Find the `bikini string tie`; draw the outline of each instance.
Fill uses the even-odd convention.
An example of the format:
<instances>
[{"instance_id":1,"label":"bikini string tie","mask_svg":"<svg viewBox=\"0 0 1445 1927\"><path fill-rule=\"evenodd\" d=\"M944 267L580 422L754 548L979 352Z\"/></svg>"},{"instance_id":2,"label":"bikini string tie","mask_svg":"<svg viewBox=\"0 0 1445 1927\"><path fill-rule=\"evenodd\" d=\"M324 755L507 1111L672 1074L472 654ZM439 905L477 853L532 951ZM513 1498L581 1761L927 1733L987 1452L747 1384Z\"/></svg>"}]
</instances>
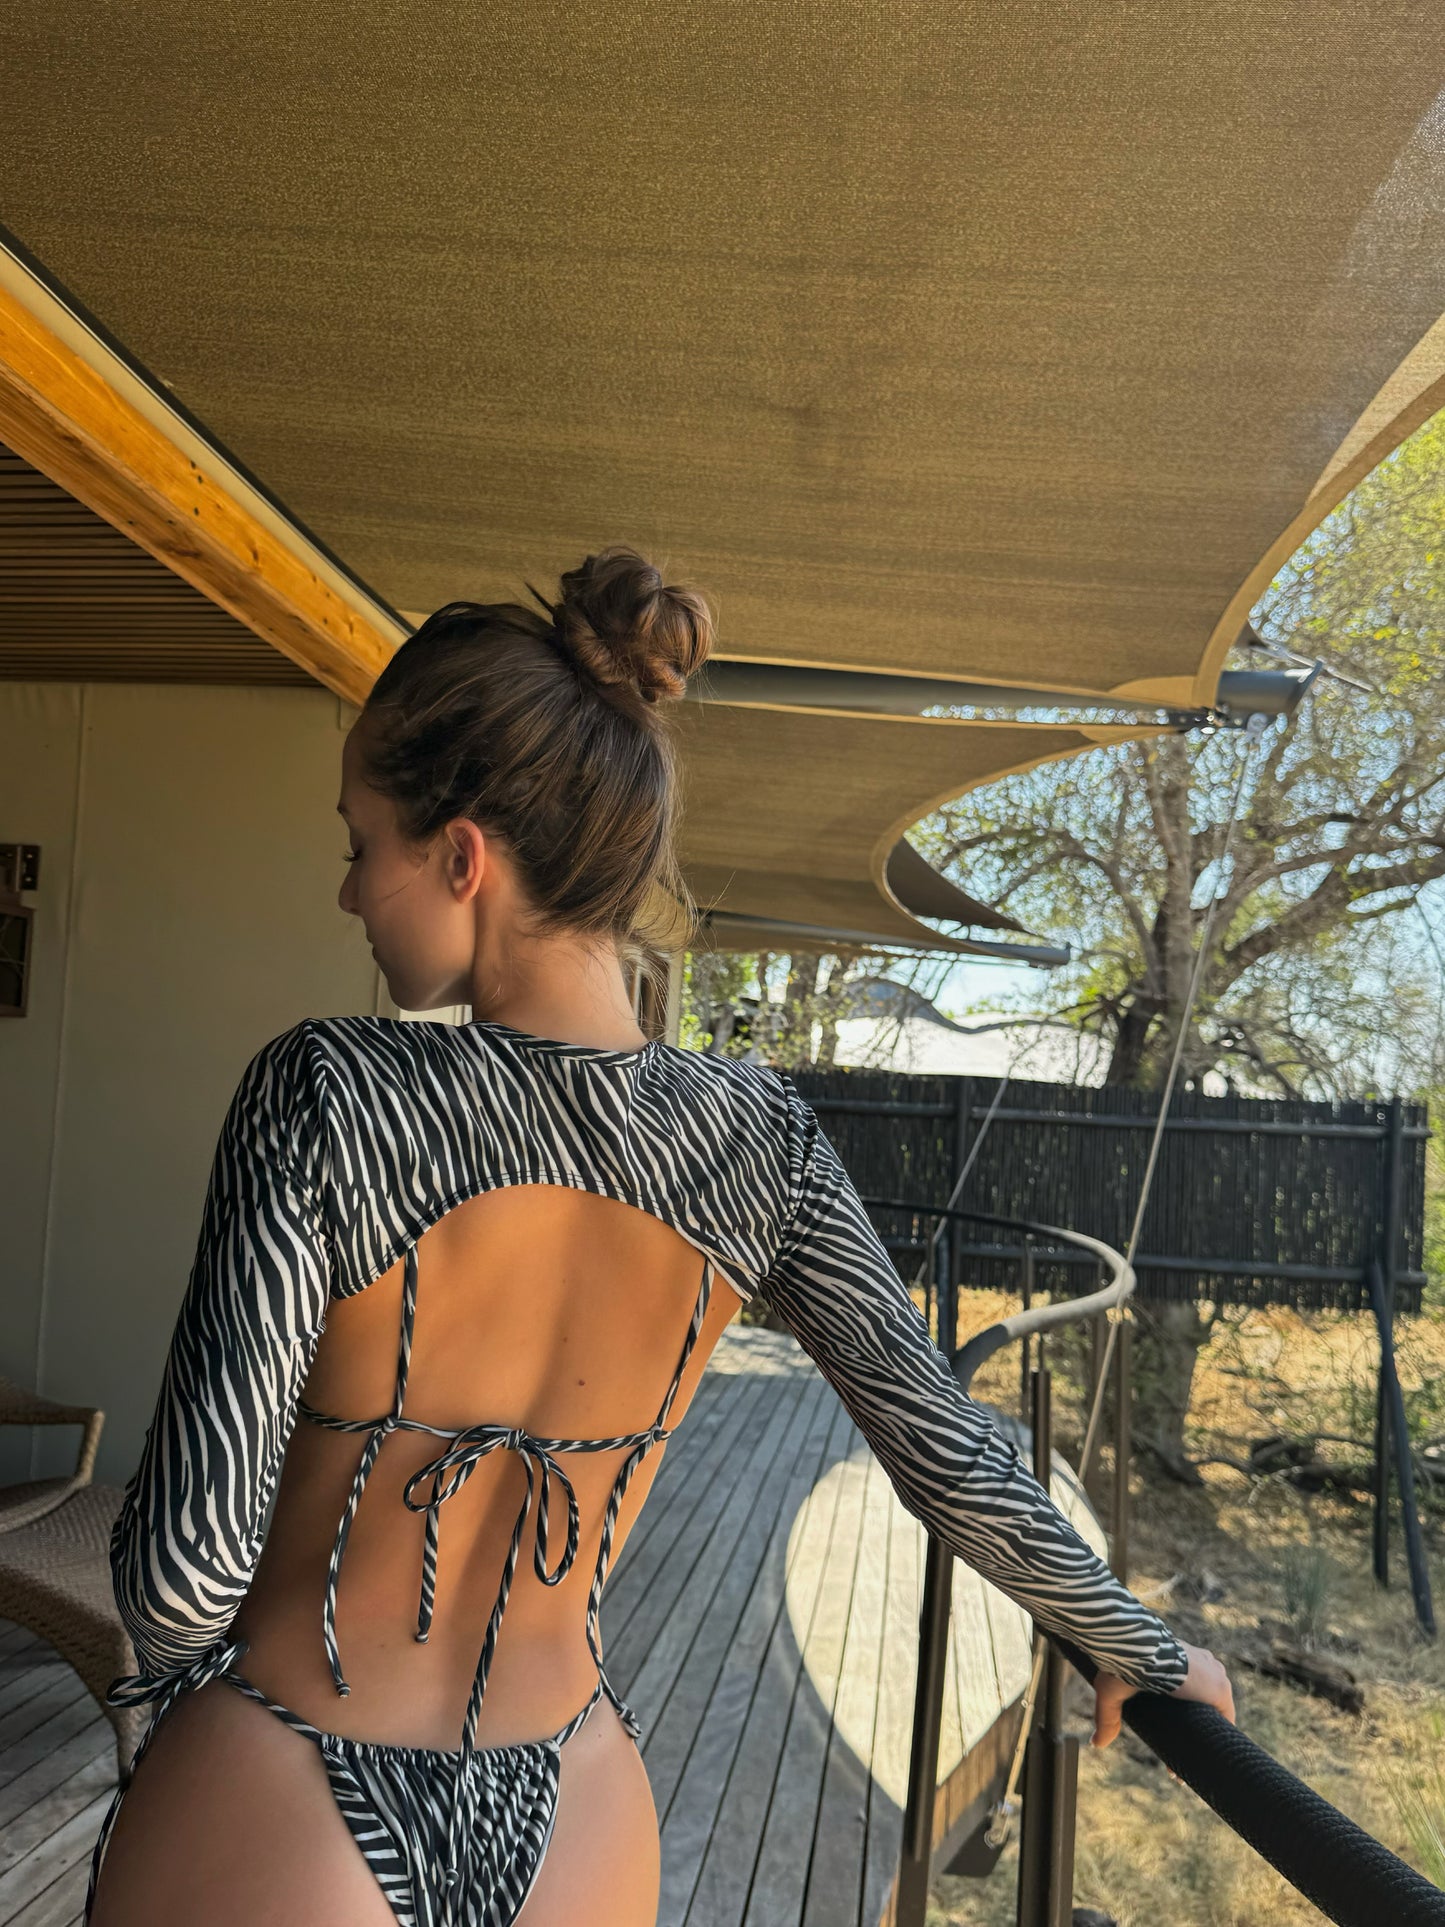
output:
<instances>
[{"instance_id":1,"label":"bikini string tie","mask_svg":"<svg viewBox=\"0 0 1445 1927\"><path fill-rule=\"evenodd\" d=\"M540 1582L550 1586L560 1583L573 1567L580 1541L580 1514L573 1485L546 1445L521 1428L484 1423L457 1434L448 1449L413 1474L402 1491L406 1506L427 1516L417 1638L424 1641L430 1629L435 1591L440 1507L457 1494L486 1455L503 1448L519 1453L528 1486L513 1529L499 1587L470 1694L461 1746L455 1758L445 1880L444 1927L453 1927L458 1917L463 1867L470 1864L468 1839L476 1824L476 1790L472 1765L481 1706L528 1519L535 1501L538 1510L533 1565ZM551 1483L559 1481L567 1504L567 1538L554 1568L550 1566Z\"/></svg>"},{"instance_id":2,"label":"bikini string tie","mask_svg":"<svg viewBox=\"0 0 1445 1927\"><path fill-rule=\"evenodd\" d=\"M247 1650L247 1641L238 1637L216 1641L186 1667L176 1672L163 1675L150 1675L143 1672L121 1676L112 1681L105 1696L107 1706L130 1707L153 1701L162 1702L159 1713L184 1690L202 1687L221 1674L229 1671Z\"/></svg>"},{"instance_id":3,"label":"bikini string tie","mask_svg":"<svg viewBox=\"0 0 1445 1927\"><path fill-rule=\"evenodd\" d=\"M431 1627L435 1600L440 1508L462 1488L486 1456L500 1448L517 1451L526 1472L527 1487L514 1530L512 1564L535 1499L538 1514L533 1564L540 1583L557 1586L573 1567L580 1540L580 1514L573 1484L545 1444L520 1428L487 1423L457 1433L448 1449L419 1469L407 1480L402 1496L407 1509L427 1515L416 1639L426 1641ZM565 1496L567 1511L566 1541L554 1568L549 1569L551 1534L551 1487L558 1481Z\"/></svg>"}]
</instances>

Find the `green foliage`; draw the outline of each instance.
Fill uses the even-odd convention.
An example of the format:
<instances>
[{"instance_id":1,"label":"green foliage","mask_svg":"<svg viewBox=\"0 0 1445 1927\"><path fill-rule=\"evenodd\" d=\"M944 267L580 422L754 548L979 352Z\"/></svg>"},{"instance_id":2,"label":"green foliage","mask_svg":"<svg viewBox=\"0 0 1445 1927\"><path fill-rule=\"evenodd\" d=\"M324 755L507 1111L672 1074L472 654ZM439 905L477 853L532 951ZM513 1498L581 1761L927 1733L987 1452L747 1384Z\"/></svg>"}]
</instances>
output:
<instances>
[{"instance_id":1,"label":"green foliage","mask_svg":"<svg viewBox=\"0 0 1445 1927\"><path fill-rule=\"evenodd\" d=\"M1442 1141L1437 1120L1445 1118L1445 1089L1435 1089L1428 1094L1429 1115L1432 1122L1432 1134L1426 1145L1424 1236L1424 1268L1428 1277L1422 1299L1425 1310L1436 1315L1445 1315L1445 1146Z\"/></svg>"},{"instance_id":2,"label":"green foliage","mask_svg":"<svg viewBox=\"0 0 1445 1927\"><path fill-rule=\"evenodd\" d=\"M795 953L696 951L685 957L680 1041L683 1047L737 1057L754 1057L782 1069L833 1063L840 1021L873 1011L860 994L885 977L905 990L918 988L920 979L942 975L947 965L927 956L898 960L860 949L845 952Z\"/></svg>"},{"instance_id":3,"label":"green foliage","mask_svg":"<svg viewBox=\"0 0 1445 1927\"><path fill-rule=\"evenodd\" d=\"M1293 1543L1285 1547L1282 1555L1280 1577L1286 1615L1297 1637L1306 1645L1314 1644L1325 1635L1328 1609L1337 1576L1336 1569L1328 1554L1318 1545Z\"/></svg>"},{"instance_id":4,"label":"green foliage","mask_svg":"<svg viewBox=\"0 0 1445 1927\"><path fill-rule=\"evenodd\" d=\"M747 1047L747 1033L737 1033L736 1017L756 985L757 957L746 953L722 951L689 952L684 959L683 998L679 1037L682 1048L703 1051L716 1050L719 1054L738 1055Z\"/></svg>"},{"instance_id":5,"label":"green foliage","mask_svg":"<svg viewBox=\"0 0 1445 1927\"><path fill-rule=\"evenodd\" d=\"M1437 1708L1428 1710L1418 1722L1399 1767L1384 1767L1384 1784L1409 1842L1415 1867L1438 1887L1445 1887L1445 1715Z\"/></svg>"}]
</instances>

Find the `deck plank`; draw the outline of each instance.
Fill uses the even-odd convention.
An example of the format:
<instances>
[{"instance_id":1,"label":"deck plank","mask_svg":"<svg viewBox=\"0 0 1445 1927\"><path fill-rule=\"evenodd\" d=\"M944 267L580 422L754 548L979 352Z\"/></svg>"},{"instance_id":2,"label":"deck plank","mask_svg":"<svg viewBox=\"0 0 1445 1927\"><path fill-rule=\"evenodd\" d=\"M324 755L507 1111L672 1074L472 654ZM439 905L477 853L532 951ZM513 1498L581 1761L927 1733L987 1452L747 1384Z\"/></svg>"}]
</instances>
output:
<instances>
[{"instance_id":1,"label":"deck plank","mask_svg":"<svg viewBox=\"0 0 1445 1927\"><path fill-rule=\"evenodd\" d=\"M20 1816L6 1826L0 1838L0 1875L4 1875L103 1793L108 1794L115 1782L114 1761L99 1753L84 1762L59 1784L29 1805Z\"/></svg>"},{"instance_id":2,"label":"deck plank","mask_svg":"<svg viewBox=\"0 0 1445 1927\"><path fill-rule=\"evenodd\" d=\"M35 1927L39 1921L53 1917L57 1923L69 1918L74 1901L51 1892L64 1875L80 1875L80 1897L83 1902L89 1860L112 1790L106 1786L47 1834L0 1877L0 1922L6 1927Z\"/></svg>"},{"instance_id":3,"label":"deck plank","mask_svg":"<svg viewBox=\"0 0 1445 1927\"><path fill-rule=\"evenodd\" d=\"M615 1576L610 1572L601 1611L603 1629L610 1643L609 1670L614 1663L624 1672L637 1662L628 1656L645 1647L649 1633L633 1623L643 1614L649 1627L657 1625L659 1593L671 1600L686 1578L685 1567L680 1566L678 1548L698 1541L706 1533L706 1520L698 1516L711 1500L719 1503L729 1479L729 1465L763 1405L762 1382L739 1380L735 1395L726 1401L723 1419L701 1452L662 1494L659 1515L649 1535L634 1553L631 1536L625 1546ZM647 1520L651 1507L650 1497L638 1526Z\"/></svg>"},{"instance_id":4,"label":"deck plank","mask_svg":"<svg viewBox=\"0 0 1445 1927\"><path fill-rule=\"evenodd\" d=\"M755 1866L777 1783L793 1699L803 1662L794 1622L806 1631L818 1593L840 1488L823 1473L803 1499L789 1535L784 1597L765 1649L731 1771L685 1921L687 1927L741 1927L755 1883ZM823 1461L826 1470L845 1455L853 1426L843 1408L832 1400ZM676 1927L676 1917L660 1917L658 1927Z\"/></svg>"},{"instance_id":5,"label":"deck plank","mask_svg":"<svg viewBox=\"0 0 1445 1927\"><path fill-rule=\"evenodd\" d=\"M8 1830L42 1798L88 1764L98 1760L113 1785L115 1778L115 1739L110 1723L97 1711L88 1724L44 1753L0 1790L0 1865L8 1842Z\"/></svg>"},{"instance_id":6,"label":"deck plank","mask_svg":"<svg viewBox=\"0 0 1445 1927\"><path fill-rule=\"evenodd\" d=\"M5 1927L83 1927L83 1910L89 1875L89 1849L85 1857L68 1869L18 1913L5 1922Z\"/></svg>"},{"instance_id":7,"label":"deck plank","mask_svg":"<svg viewBox=\"0 0 1445 1927\"><path fill-rule=\"evenodd\" d=\"M797 1409L798 1387L786 1385L775 1395L771 1410L763 1411L751 1436L740 1443L725 1480L718 1481L719 1489L728 1488L704 1544L698 1548L668 1614L649 1642L645 1656L631 1676L640 1711L655 1731L718 1588L727 1581L751 1514L762 1500L770 1479L776 1479L779 1457Z\"/></svg>"},{"instance_id":8,"label":"deck plank","mask_svg":"<svg viewBox=\"0 0 1445 1927\"><path fill-rule=\"evenodd\" d=\"M737 1403L744 1416L724 1434L728 1446L714 1462L717 1470L711 1477L691 1479L685 1489L688 1506L679 1506L675 1536L657 1544L654 1558L645 1551L634 1570L634 1585L641 1581L642 1589L619 1632L603 1616L607 1639L604 1649L610 1673L615 1665L622 1677L635 1678L655 1640L659 1638L696 1562L701 1558L727 1502L747 1438L761 1422L762 1408L757 1386L749 1385Z\"/></svg>"},{"instance_id":9,"label":"deck plank","mask_svg":"<svg viewBox=\"0 0 1445 1927\"><path fill-rule=\"evenodd\" d=\"M659 1454L659 1464L647 1503L609 1571L609 1588L622 1582L624 1573L653 1533L665 1528L665 1521L679 1489L693 1477L698 1463L715 1449L719 1428L730 1421L729 1400L716 1396L717 1384L705 1373L676 1437L669 1440Z\"/></svg>"},{"instance_id":10,"label":"deck plank","mask_svg":"<svg viewBox=\"0 0 1445 1927\"><path fill-rule=\"evenodd\" d=\"M916 1677L920 1597L917 1560L918 1526L899 1504L890 1510L888 1525L883 1661L880 1674L862 1880L863 1901L868 1910L862 1927L877 1927L890 1894L902 1846L902 1829L910 1762Z\"/></svg>"},{"instance_id":11,"label":"deck plank","mask_svg":"<svg viewBox=\"0 0 1445 1927\"><path fill-rule=\"evenodd\" d=\"M50 1647L43 1647L32 1656L27 1655L28 1662L0 1682L0 1746L4 1745L8 1734L25 1730L27 1723L24 1709L47 1689L73 1673L72 1669Z\"/></svg>"},{"instance_id":12,"label":"deck plank","mask_svg":"<svg viewBox=\"0 0 1445 1927\"><path fill-rule=\"evenodd\" d=\"M798 1515L824 1468L829 1435L837 1423L837 1410L821 1381L805 1389L801 1415L806 1424L787 1481L771 1511L768 1538L733 1634L723 1653L686 1762L663 1821L663 1856L659 1924L685 1921L718 1821L760 1679L765 1676L767 1651L784 1606L790 1541ZM741 1918L745 1886L734 1917Z\"/></svg>"},{"instance_id":13,"label":"deck plank","mask_svg":"<svg viewBox=\"0 0 1445 1927\"><path fill-rule=\"evenodd\" d=\"M736 1527L718 1573L700 1566L692 1580L702 1579L701 1596L683 1594L666 1630L636 1678L636 1704L652 1706L651 1729L644 1737L644 1753L660 1820L666 1825L677 1788L748 1601L762 1582L762 1566L787 1486L788 1471L803 1450L818 1396L813 1387L800 1383L786 1387L768 1430L761 1435L757 1457L735 1491Z\"/></svg>"},{"instance_id":14,"label":"deck plank","mask_svg":"<svg viewBox=\"0 0 1445 1927\"><path fill-rule=\"evenodd\" d=\"M9 1751L81 1697L93 1701L78 1676L68 1667L49 1661L38 1669L43 1674L38 1690L25 1696L22 1703L0 1719L0 1760L7 1759Z\"/></svg>"},{"instance_id":15,"label":"deck plank","mask_svg":"<svg viewBox=\"0 0 1445 1927\"><path fill-rule=\"evenodd\" d=\"M888 1521L893 1494L880 1464L870 1453L861 1465L849 1463L853 1483L861 1483L861 1518L851 1596L846 1607L845 1640L802 1913L803 1927L853 1927L860 1917L871 1772L885 1619Z\"/></svg>"},{"instance_id":16,"label":"deck plank","mask_svg":"<svg viewBox=\"0 0 1445 1927\"><path fill-rule=\"evenodd\" d=\"M815 1603L802 1652L802 1666L793 1695L784 1746L762 1841L744 1927L796 1927L802 1916L812 1856L799 1848L813 1835L836 1702L863 1517L862 1481L839 1475L831 1531L822 1552ZM862 1451L861 1435L850 1425L846 1458Z\"/></svg>"},{"instance_id":17,"label":"deck plank","mask_svg":"<svg viewBox=\"0 0 1445 1927\"><path fill-rule=\"evenodd\" d=\"M0 1752L0 1789L6 1789L32 1766L93 1723L99 1712L96 1703L77 1679L74 1696L48 1719Z\"/></svg>"}]
</instances>

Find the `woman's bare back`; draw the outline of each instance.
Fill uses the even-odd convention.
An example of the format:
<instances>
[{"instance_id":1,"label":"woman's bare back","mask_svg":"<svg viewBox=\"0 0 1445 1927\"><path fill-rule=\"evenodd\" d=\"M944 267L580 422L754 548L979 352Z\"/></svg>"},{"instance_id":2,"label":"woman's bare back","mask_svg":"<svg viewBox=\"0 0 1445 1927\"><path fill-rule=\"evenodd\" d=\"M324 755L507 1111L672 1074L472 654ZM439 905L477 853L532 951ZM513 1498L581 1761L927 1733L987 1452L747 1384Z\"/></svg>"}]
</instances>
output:
<instances>
[{"instance_id":1,"label":"woman's bare back","mask_svg":"<svg viewBox=\"0 0 1445 1927\"><path fill-rule=\"evenodd\" d=\"M565 1187L529 1185L486 1192L457 1205L419 1238L417 1302L404 1412L448 1431L486 1422L520 1426L535 1436L586 1439L643 1430L652 1423L684 1348L704 1261L683 1236L637 1207ZM397 1431L385 1438L353 1521L339 1587L335 1628L351 1694L337 1696L320 1632L327 1563L364 1437L298 1422L287 1450L266 1544L234 1629L247 1642L246 1677L325 1731L403 1746L454 1749L527 1479L516 1453L491 1452L443 1508L434 1617L426 1644L415 1639L425 1520L401 1501L407 1479L437 1453L434 1435ZM158 1733L125 1804L112 1840L93 1918L104 1927L206 1918L217 1927L265 1921L389 1927L393 1916L335 1805L316 1748L218 1682L186 1696ZM652 1927L659 1875L657 1818L640 1753L606 1698L563 1748L554 1835L519 1921L526 1927L557 1927L585 1915L599 1927ZM582 1530L574 1567L557 1586L543 1586L531 1566L538 1509L530 1512L478 1723L477 1745L502 1746L553 1731L585 1703L597 1677L585 1634L587 1599L608 1496L626 1450L567 1455ZM308 1405L338 1417L375 1417L392 1406L404 1276L400 1261L361 1293L332 1303L302 1395ZM669 1429L683 1418L716 1341L743 1301L714 1268L714 1291L669 1413ZM651 1489L666 1442L650 1448L625 1493L612 1541L614 1562ZM553 1518L553 1564L566 1521Z\"/></svg>"}]
</instances>

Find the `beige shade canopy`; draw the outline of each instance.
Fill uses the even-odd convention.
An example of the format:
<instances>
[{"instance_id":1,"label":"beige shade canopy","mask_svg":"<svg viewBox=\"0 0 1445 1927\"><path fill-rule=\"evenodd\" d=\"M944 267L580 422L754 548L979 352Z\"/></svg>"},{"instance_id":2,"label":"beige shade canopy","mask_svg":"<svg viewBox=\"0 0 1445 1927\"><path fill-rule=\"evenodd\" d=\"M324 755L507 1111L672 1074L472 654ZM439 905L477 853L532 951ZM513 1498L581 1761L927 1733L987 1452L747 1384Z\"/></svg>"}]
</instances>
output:
<instances>
[{"instance_id":1,"label":"beige shade canopy","mask_svg":"<svg viewBox=\"0 0 1445 1927\"><path fill-rule=\"evenodd\" d=\"M749 5L652 0L626 7L359 0L347 9L171 0L99 13L67 1L15 15L0 76L0 219L348 566L397 609L520 593L610 539L634 540L717 599L724 654L1209 702L1227 648L1272 569L1363 473L1443 399L1440 353L1410 355L1445 309L1437 93L1445 79L1445 16L1404 0L1306 0L1225 10L1198 0ZM897 835L939 797L1090 740L1087 731L869 721L713 707L686 715L689 869L699 895L733 910L920 933L882 881Z\"/></svg>"}]
</instances>

